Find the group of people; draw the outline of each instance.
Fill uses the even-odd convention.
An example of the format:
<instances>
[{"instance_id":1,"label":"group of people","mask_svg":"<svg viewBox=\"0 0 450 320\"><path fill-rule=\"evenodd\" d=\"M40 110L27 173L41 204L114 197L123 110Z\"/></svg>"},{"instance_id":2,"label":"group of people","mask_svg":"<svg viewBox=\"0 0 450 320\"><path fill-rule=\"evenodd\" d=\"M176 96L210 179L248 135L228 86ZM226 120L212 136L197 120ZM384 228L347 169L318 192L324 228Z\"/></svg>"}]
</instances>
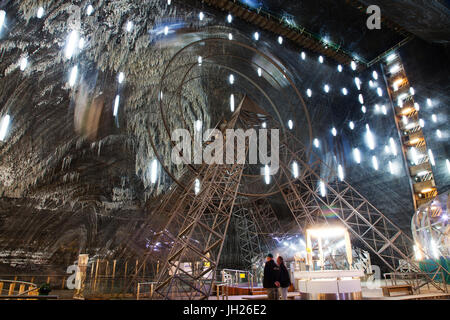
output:
<instances>
[{"instance_id":1,"label":"group of people","mask_svg":"<svg viewBox=\"0 0 450 320\"><path fill-rule=\"evenodd\" d=\"M264 269L263 287L266 289L269 300L279 300L281 296L281 300L287 300L288 290L291 284L289 273L282 257L278 255L276 263L273 258L273 255L269 253L266 258L266 261Z\"/></svg>"}]
</instances>

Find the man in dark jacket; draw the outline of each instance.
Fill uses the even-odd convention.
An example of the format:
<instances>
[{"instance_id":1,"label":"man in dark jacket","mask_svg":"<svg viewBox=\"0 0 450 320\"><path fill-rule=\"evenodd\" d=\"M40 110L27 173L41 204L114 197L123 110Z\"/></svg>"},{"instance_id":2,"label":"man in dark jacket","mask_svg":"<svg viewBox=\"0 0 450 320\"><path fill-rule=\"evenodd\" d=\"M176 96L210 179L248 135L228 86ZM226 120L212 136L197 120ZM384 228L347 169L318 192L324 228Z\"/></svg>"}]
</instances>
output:
<instances>
[{"instance_id":1,"label":"man in dark jacket","mask_svg":"<svg viewBox=\"0 0 450 320\"><path fill-rule=\"evenodd\" d=\"M267 256L265 265L264 270L263 287L267 290L268 300L278 300L279 298L278 288L280 285L279 280L278 282L280 269L273 259L273 255L269 253Z\"/></svg>"},{"instance_id":2,"label":"man in dark jacket","mask_svg":"<svg viewBox=\"0 0 450 320\"><path fill-rule=\"evenodd\" d=\"M291 284L289 273L282 257L280 255L277 259L277 265L278 265L280 269L279 276L279 284L280 282L279 292L281 296L281 300L287 300L288 290Z\"/></svg>"}]
</instances>

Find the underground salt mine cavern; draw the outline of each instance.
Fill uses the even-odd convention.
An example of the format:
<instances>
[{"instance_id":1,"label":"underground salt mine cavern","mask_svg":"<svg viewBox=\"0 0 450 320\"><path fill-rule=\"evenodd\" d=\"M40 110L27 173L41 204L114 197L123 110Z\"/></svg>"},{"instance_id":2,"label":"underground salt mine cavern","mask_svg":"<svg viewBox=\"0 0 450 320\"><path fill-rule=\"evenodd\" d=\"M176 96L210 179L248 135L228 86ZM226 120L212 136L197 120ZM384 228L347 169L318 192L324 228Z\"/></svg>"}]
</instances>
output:
<instances>
[{"instance_id":1,"label":"underground salt mine cavern","mask_svg":"<svg viewBox=\"0 0 450 320\"><path fill-rule=\"evenodd\" d=\"M448 213L450 181L449 107L450 3L444 0L319 0L290 1L274 0L71 0L2 0L0 10L0 300L145 300L219 300L223 301L304 300L450 300L450 250Z\"/></svg>"}]
</instances>

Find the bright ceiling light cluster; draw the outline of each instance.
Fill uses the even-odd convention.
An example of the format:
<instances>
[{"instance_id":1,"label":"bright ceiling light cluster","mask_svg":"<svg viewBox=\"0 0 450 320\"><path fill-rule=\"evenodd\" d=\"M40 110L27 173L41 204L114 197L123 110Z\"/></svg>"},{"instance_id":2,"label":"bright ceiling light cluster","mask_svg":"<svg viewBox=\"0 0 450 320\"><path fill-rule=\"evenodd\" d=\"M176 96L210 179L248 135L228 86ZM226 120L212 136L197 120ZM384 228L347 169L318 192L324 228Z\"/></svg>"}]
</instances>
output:
<instances>
[{"instance_id":1,"label":"bright ceiling light cluster","mask_svg":"<svg viewBox=\"0 0 450 320\"><path fill-rule=\"evenodd\" d=\"M41 19L44 15L45 11L43 7L39 7L37 13L37 18Z\"/></svg>"},{"instance_id":2,"label":"bright ceiling light cluster","mask_svg":"<svg viewBox=\"0 0 450 320\"><path fill-rule=\"evenodd\" d=\"M230 99L230 108L231 112L234 112L235 110L235 101L234 94L231 94Z\"/></svg>"},{"instance_id":3,"label":"bright ceiling light cluster","mask_svg":"<svg viewBox=\"0 0 450 320\"><path fill-rule=\"evenodd\" d=\"M65 52L65 56L67 59L71 59L73 56L77 47L79 44L79 36L77 31L73 30L69 35L66 42Z\"/></svg>"},{"instance_id":4,"label":"bright ceiling light cluster","mask_svg":"<svg viewBox=\"0 0 450 320\"><path fill-rule=\"evenodd\" d=\"M361 154L358 148L354 148L353 150L353 154L355 162L358 164L362 163L361 162Z\"/></svg>"},{"instance_id":5,"label":"bright ceiling light cluster","mask_svg":"<svg viewBox=\"0 0 450 320\"><path fill-rule=\"evenodd\" d=\"M158 162L155 158L151 163L150 173L151 179L151 183L154 184L156 183L157 179Z\"/></svg>"},{"instance_id":6,"label":"bright ceiling light cluster","mask_svg":"<svg viewBox=\"0 0 450 320\"><path fill-rule=\"evenodd\" d=\"M70 87L74 87L76 83L78 76L78 66L74 66L71 70L69 78L69 85Z\"/></svg>"},{"instance_id":7,"label":"bright ceiling light cluster","mask_svg":"<svg viewBox=\"0 0 450 320\"><path fill-rule=\"evenodd\" d=\"M117 117L120 103L120 97L118 94L115 99L113 112L113 116L116 117Z\"/></svg>"},{"instance_id":8,"label":"bright ceiling light cluster","mask_svg":"<svg viewBox=\"0 0 450 320\"><path fill-rule=\"evenodd\" d=\"M259 33L257 32L255 32L253 36L256 41L258 41L260 37Z\"/></svg>"},{"instance_id":9,"label":"bright ceiling light cluster","mask_svg":"<svg viewBox=\"0 0 450 320\"><path fill-rule=\"evenodd\" d=\"M330 89L330 87L327 83L325 86L324 84L324 91L327 93L329 93Z\"/></svg>"},{"instance_id":10,"label":"bright ceiling light cluster","mask_svg":"<svg viewBox=\"0 0 450 320\"><path fill-rule=\"evenodd\" d=\"M6 17L6 12L4 10L0 10L0 31L1 31L5 23Z\"/></svg>"},{"instance_id":11,"label":"bright ceiling light cluster","mask_svg":"<svg viewBox=\"0 0 450 320\"><path fill-rule=\"evenodd\" d=\"M94 9L92 5L91 4L87 6L86 11L86 13L89 17L94 11Z\"/></svg>"},{"instance_id":12,"label":"bright ceiling light cluster","mask_svg":"<svg viewBox=\"0 0 450 320\"><path fill-rule=\"evenodd\" d=\"M10 122L10 115L5 115L2 119L0 125L0 141L4 141L6 137L8 130L8 129Z\"/></svg>"}]
</instances>

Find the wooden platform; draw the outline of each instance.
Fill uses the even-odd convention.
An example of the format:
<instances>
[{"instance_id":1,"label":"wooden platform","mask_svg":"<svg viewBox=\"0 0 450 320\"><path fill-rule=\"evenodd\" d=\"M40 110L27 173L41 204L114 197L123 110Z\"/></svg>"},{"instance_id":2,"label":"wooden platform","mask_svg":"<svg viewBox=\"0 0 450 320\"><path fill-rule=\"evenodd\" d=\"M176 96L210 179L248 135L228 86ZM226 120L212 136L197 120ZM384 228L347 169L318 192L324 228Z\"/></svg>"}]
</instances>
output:
<instances>
[{"instance_id":1,"label":"wooden platform","mask_svg":"<svg viewBox=\"0 0 450 320\"><path fill-rule=\"evenodd\" d=\"M391 295L391 293L406 292L408 296L409 295L413 295L414 294L412 286L407 284L403 284L405 285L384 286L382 288L383 296L386 297L390 297Z\"/></svg>"}]
</instances>

